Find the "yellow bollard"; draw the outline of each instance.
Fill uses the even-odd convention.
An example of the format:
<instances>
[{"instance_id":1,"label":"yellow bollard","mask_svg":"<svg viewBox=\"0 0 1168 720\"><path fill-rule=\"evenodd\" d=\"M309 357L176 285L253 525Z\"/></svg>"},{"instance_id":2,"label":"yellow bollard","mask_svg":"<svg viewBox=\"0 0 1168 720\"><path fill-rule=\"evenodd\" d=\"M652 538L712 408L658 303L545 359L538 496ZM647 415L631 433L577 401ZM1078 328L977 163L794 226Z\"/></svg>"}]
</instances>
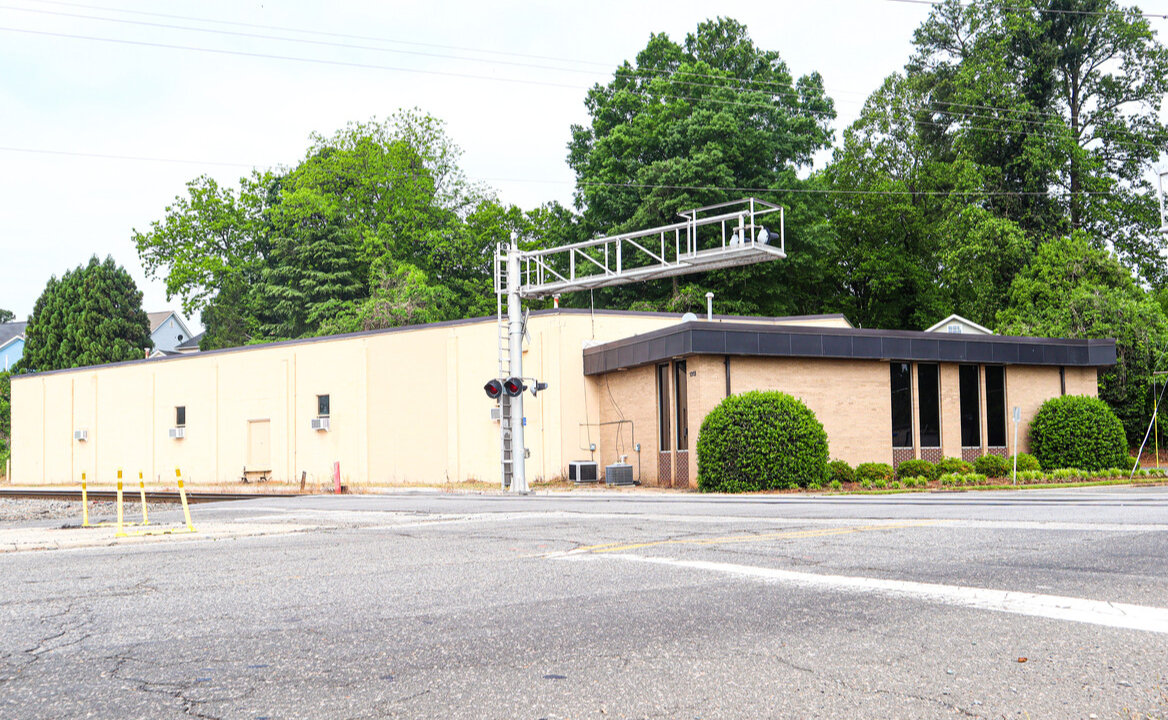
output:
<instances>
[{"instance_id":1,"label":"yellow bollard","mask_svg":"<svg viewBox=\"0 0 1168 720\"><path fill-rule=\"evenodd\" d=\"M83 527L89 527L87 498L86 477L86 473L83 472L81 485L82 489L83 515Z\"/></svg>"},{"instance_id":2,"label":"yellow bollard","mask_svg":"<svg viewBox=\"0 0 1168 720\"><path fill-rule=\"evenodd\" d=\"M124 537L127 535L124 531L123 524L123 493L122 470L120 467L117 472L117 495L116 499L117 513L117 528L115 537Z\"/></svg>"},{"instance_id":3,"label":"yellow bollard","mask_svg":"<svg viewBox=\"0 0 1168 720\"><path fill-rule=\"evenodd\" d=\"M192 522L182 479L180 469L176 466L176 475L179 493L188 529L191 532L196 532Z\"/></svg>"},{"instance_id":4,"label":"yellow bollard","mask_svg":"<svg viewBox=\"0 0 1168 720\"><path fill-rule=\"evenodd\" d=\"M140 494L141 500L143 521L141 522L144 526L149 524L147 512L147 503L144 488L144 480L142 470L139 473Z\"/></svg>"}]
</instances>

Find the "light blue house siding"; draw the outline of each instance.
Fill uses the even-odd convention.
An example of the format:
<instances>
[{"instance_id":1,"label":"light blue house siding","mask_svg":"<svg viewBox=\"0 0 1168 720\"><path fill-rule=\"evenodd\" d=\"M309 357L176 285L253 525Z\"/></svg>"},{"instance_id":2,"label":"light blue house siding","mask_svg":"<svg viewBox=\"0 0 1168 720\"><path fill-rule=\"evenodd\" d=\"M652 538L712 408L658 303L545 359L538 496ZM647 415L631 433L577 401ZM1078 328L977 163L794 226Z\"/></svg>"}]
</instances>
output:
<instances>
[{"instance_id":1,"label":"light blue house siding","mask_svg":"<svg viewBox=\"0 0 1168 720\"><path fill-rule=\"evenodd\" d=\"M0 348L0 370L7 371L21 359L25 342L22 336L10 340Z\"/></svg>"}]
</instances>

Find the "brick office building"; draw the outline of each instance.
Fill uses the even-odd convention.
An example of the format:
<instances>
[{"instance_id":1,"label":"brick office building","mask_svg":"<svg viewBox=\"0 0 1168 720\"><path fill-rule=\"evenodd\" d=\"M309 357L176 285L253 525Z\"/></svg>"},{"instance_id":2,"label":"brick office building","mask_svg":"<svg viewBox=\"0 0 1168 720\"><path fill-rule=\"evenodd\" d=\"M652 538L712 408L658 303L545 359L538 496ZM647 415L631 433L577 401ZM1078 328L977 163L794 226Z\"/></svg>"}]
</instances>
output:
<instances>
[{"instance_id":1,"label":"brick office building","mask_svg":"<svg viewBox=\"0 0 1168 720\"><path fill-rule=\"evenodd\" d=\"M1018 338L971 334L978 326L941 322L936 333L855 329L841 316L737 318L685 322L670 314L560 309L532 312L523 356L527 374L550 383L549 389L526 401L529 478L564 477L572 460L596 460L602 467L626 457L643 484L688 487L696 482L696 437L705 415L729 394L756 389L778 389L804 400L827 429L832 457L853 463L1014 452L1008 408L1022 409L1019 449L1029 448L1026 427L1043 400L1062 394L1097 395L1097 369L1115 364L1115 341ZM337 461L347 484L500 480L498 426L482 384L498 375L495 318L481 318L21 376L12 379L13 482L24 484L76 483L84 472L96 482L109 481L120 467L160 481L180 465L191 482L232 482L244 477L326 479Z\"/></svg>"}]
</instances>

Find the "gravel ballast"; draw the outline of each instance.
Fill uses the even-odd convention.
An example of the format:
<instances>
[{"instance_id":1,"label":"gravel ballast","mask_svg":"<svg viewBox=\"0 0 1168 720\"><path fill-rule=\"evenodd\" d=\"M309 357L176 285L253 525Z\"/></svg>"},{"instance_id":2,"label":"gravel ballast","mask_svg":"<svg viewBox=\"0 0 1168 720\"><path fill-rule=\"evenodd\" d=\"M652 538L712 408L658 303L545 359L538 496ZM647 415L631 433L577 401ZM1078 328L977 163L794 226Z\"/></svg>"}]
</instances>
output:
<instances>
[{"instance_id":1,"label":"gravel ballast","mask_svg":"<svg viewBox=\"0 0 1168 720\"><path fill-rule=\"evenodd\" d=\"M33 499L0 498L0 523L14 523L43 520L70 520L80 524L82 520L82 509L80 501ZM91 523L116 520L116 501L90 501L89 518ZM128 522L141 521L141 504L137 501L123 503L123 517ZM148 515L179 509L181 505L177 503L157 503L147 502Z\"/></svg>"}]
</instances>

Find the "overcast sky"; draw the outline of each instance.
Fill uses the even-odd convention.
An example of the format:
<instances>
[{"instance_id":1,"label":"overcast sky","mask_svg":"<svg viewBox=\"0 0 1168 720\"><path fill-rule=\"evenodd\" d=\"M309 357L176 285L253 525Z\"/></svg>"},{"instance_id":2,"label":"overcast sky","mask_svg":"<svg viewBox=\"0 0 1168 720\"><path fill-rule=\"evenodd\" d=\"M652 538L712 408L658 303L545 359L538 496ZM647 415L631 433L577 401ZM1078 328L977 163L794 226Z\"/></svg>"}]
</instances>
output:
<instances>
[{"instance_id":1,"label":"overcast sky","mask_svg":"<svg viewBox=\"0 0 1168 720\"><path fill-rule=\"evenodd\" d=\"M573 3L467 2L410 2L202 0L101 1L7 0L0 10L0 306L25 319L49 278L86 261L90 255L112 255L138 281L147 311L179 307L178 298L168 302L162 281L146 279L131 239L133 229L146 230L190 180L204 173L232 185L253 166L293 165L304 155L311 131L330 134L348 121L388 116L400 108L417 107L447 121L449 134L463 149L462 167L472 179L487 181L504 201L529 209L550 199L570 203L573 177L565 161L570 124L587 122L583 101L587 87L608 80L617 63L634 57L654 31L680 40L701 21L721 14L745 22L758 46L779 52L797 76L819 70L839 112L836 137L855 117L868 94L909 59L912 32L927 15L928 6L882 0L770 0L750 2L595 0ZM1168 12L1168 0L1144 0L1145 11ZM309 43L249 37L245 34L302 39ZM325 37L296 29L367 38ZM360 45L378 49L343 48L321 43ZM559 59L503 56L500 52ZM145 161L93 155L178 161Z\"/></svg>"}]
</instances>

